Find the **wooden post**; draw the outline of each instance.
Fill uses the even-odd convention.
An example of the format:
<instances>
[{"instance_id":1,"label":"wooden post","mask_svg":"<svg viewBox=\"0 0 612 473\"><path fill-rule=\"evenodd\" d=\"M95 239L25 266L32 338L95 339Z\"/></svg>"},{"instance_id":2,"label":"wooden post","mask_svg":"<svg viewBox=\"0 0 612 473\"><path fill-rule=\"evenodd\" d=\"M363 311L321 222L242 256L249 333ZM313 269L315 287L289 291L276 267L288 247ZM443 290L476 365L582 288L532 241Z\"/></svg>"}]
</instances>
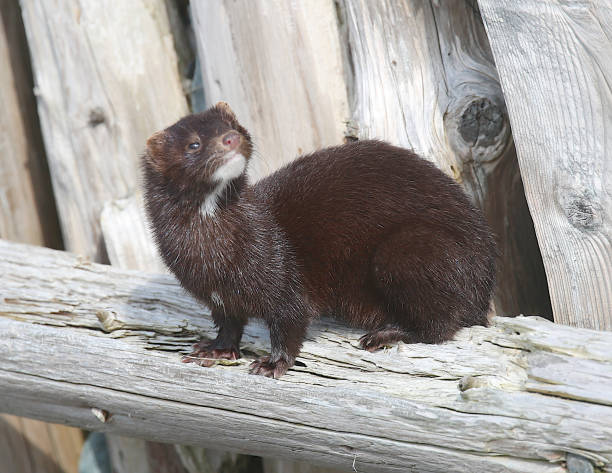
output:
<instances>
[{"instance_id":1,"label":"wooden post","mask_svg":"<svg viewBox=\"0 0 612 473\"><path fill-rule=\"evenodd\" d=\"M167 22L165 6L162 0L131 0L123 2L58 0L54 2L29 0L22 3L24 20L32 57L39 113L63 232L67 249L101 260L106 259L100 233L99 221L103 203L133 193L138 183L138 160L148 134L168 125L188 111L179 80L172 40Z\"/></svg>"},{"instance_id":2,"label":"wooden post","mask_svg":"<svg viewBox=\"0 0 612 473\"><path fill-rule=\"evenodd\" d=\"M34 244L41 244L55 248L61 248L62 244L48 170L36 110L28 51L18 3L12 0L0 0L0 84L0 166L0 238Z\"/></svg>"},{"instance_id":3,"label":"wooden post","mask_svg":"<svg viewBox=\"0 0 612 473\"><path fill-rule=\"evenodd\" d=\"M208 106L222 99L231 104L239 119L253 136L257 159L252 162L249 172L253 179L261 178L303 153L342 142L345 123L349 116L346 87L343 73L342 54L333 0L314 0L306 2L289 2L282 0L222 0L213 2L192 2L193 21L202 69L205 96Z\"/></svg>"},{"instance_id":4,"label":"wooden post","mask_svg":"<svg viewBox=\"0 0 612 473\"><path fill-rule=\"evenodd\" d=\"M2 458L2 471L9 473L78 473L79 455L83 445L83 436L80 429L63 425L51 424L27 418L8 415L0 415L0 458ZM0 401L0 411L4 403Z\"/></svg>"},{"instance_id":5,"label":"wooden post","mask_svg":"<svg viewBox=\"0 0 612 473\"><path fill-rule=\"evenodd\" d=\"M496 62L509 111L528 203L532 214L548 278L555 322L612 331L612 159L612 93L610 87L612 79L612 9L605 2L589 1L564 2L525 0L479 0L481 10Z\"/></svg>"},{"instance_id":6,"label":"wooden post","mask_svg":"<svg viewBox=\"0 0 612 473\"><path fill-rule=\"evenodd\" d=\"M380 138L410 148L434 162L444 171L459 182L484 211L499 240L501 253L498 277L498 289L495 300L498 313L512 315L527 313L550 314L546 281L532 224L524 197L503 96L485 32L478 13L466 2L380 1L352 0L341 2L343 27L349 44L348 56L353 67L351 83L354 127L359 138Z\"/></svg>"},{"instance_id":7,"label":"wooden post","mask_svg":"<svg viewBox=\"0 0 612 473\"><path fill-rule=\"evenodd\" d=\"M454 340L440 345L411 344L371 353L358 348L359 331L322 319L312 327L297 363L280 381L247 374L250 361L270 350L266 326L255 322L246 327L243 343L244 359L205 368L180 362L180 353L187 351L200 332L211 338L216 333L211 320L200 312L201 308L170 276L145 274L92 263L66 253L0 241L0 246L0 273L4 276L0 316L0 410L97 430L167 442L206 446L244 453L307 461L314 464L370 472L494 471L498 472L563 473L571 452L605 473L612 471L612 375L612 333L569 327L534 318L494 318L491 328L477 327L462 330Z\"/></svg>"}]
</instances>

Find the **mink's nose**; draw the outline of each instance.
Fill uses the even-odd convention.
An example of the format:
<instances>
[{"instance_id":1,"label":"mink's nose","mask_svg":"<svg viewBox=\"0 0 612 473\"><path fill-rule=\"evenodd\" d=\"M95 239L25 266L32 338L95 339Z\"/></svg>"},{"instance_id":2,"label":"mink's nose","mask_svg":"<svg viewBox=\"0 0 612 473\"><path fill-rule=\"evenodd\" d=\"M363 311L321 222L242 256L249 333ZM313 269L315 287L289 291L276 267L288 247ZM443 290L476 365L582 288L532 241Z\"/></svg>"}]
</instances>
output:
<instances>
[{"instance_id":1,"label":"mink's nose","mask_svg":"<svg viewBox=\"0 0 612 473\"><path fill-rule=\"evenodd\" d=\"M154 151L158 149L165 141L166 135L165 131L158 131L149 137L146 143L147 149L150 151Z\"/></svg>"},{"instance_id":2,"label":"mink's nose","mask_svg":"<svg viewBox=\"0 0 612 473\"><path fill-rule=\"evenodd\" d=\"M238 132L232 131L224 135L221 140L223 145L227 150L231 151L237 149L241 142L241 136Z\"/></svg>"}]
</instances>

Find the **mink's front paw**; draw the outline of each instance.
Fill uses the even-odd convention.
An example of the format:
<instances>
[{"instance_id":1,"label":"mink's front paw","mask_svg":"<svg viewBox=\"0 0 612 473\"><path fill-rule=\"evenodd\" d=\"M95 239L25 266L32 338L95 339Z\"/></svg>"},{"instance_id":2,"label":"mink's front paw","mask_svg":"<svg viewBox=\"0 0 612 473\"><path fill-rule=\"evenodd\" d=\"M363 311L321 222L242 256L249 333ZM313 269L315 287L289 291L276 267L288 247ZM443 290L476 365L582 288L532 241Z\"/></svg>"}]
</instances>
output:
<instances>
[{"instance_id":1,"label":"mink's front paw","mask_svg":"<svg viewBox=\"0 0 612 473\"><path fill-rule=\"evenodd\" d=\"M277 379L284 375L293 364L282 358L274 362L270 361L269 355L258 359L251 363L249 372L252 374L261 375Z\"/></svg>"},{"instance_id":2,"label":"mink's front paw","mask_svg":"<svg viewBox=\"0 0 612 473\"><path fill-rule=\"evenodd\" d=\"M185 363L189 363L191 362L203 367L209 367L214 365L218 359L236 360L240 358L240 351L234 348L213 348L213 343L201 341L193 346L193 350L190 354L183 356L181 361Z\"/></svg>"}]
</instances>

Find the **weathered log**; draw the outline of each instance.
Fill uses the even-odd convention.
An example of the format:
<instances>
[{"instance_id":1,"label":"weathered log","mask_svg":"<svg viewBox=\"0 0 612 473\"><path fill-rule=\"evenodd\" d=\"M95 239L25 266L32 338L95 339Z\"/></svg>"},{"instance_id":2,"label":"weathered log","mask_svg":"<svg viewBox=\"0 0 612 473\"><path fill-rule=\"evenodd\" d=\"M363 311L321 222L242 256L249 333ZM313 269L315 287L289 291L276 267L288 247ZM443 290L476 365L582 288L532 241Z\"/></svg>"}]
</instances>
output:
<instances>
[{"instance_id":1,"label":"weathered log","mask_svg":"<svg viewBox=\"0 0 612 473\"><path fill-rule=\"evenodd\" d=\"M488 41L478 13L468 2L406 1L384 0L373 2L367 0L341 1L343 26L349 48L347 54L352 65L351 100L355 134L360 138L380 138L415 150L462 184L475 203L483 209L499 240L501 252L495 305L499 314L515 315L519 313L551 314L546 279L531 219L524 196L504 100Z\"/></svg>"},{"instance_id":2,"label":"weathered log","mask_svg":"<svg viewBox=\"0 0 612 473\"><path fill-rule=\"evenodd\" d=\"M612 55L612 9L608 3L588 0L565 2L526 0L478 0L499 73L509 112L527 199L533 218L548 278L554 317L557 322L612 331L612 168L610 157L612 150Z\"/></svg>"},{"instance_id":3,"label":"weathered log","mask_svg":"<svg viewBox=\"0 0 612 473\"><path fill-rule=\"evenodd\" d=\"M301 154L326 146L340 144L349 113L334 0L316 0L305 2L288 2L281 0L251 0L213 2L192 2L193 23L197 41L203 79L204 95L208 106L225 99L231 105L239 119L253 136L257 158L251 161L249 172L252 178L257 179L270 173Z\"/></svg>"},{"instance_id":4,"label":"weathered log","mask_svg":"<svg viewBox=\"0 0 612 473\"><path fill-rule=\"evenodd\" d=\"M267 329L256 323L248 325L242 346L245 359L208 369L180 363L179 356L202 333L211 338L215 329L205 310L186 295L171 276L145 274L91 263L79 256L1 241L0 246L0 274L4 283L0 311L0 411L159 441L211 446L235 451L298 459L360 471L437 471L562 472L568 452L585 458L605 471L612 471L612 375L612 334L557 325L537 318L495 318L491 328L475 327L461 331L454 341L439 345L401 345L372 354L357 348L359 332L322 319L312 327L297 364L280 381L248 375L248 361L268 350Z\"/></svg>"},{"instance_id":5,"label":"weathered log","mask_svg":"<svg viewBox=\"0 0 612 473\"><path fill-rule=\"evenodd\" d=\"M131 0L123 2L58 0L54 1L30 0L22 2L24 21L33 63L39 114L66 247L100 260L105 258L100 236L100 214L103 203L132 193L138 182L138 160L147 136L187 113L186 102L180 85L173 46L163 0Z\"/></svg>"}]
</instances>

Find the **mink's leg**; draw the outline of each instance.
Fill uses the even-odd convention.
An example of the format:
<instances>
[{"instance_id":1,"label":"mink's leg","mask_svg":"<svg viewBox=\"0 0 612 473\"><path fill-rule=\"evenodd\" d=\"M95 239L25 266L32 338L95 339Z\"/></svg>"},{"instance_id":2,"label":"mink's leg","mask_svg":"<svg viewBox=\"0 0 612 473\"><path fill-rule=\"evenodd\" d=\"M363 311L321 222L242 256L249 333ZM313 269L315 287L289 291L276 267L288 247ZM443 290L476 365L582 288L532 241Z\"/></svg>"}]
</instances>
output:
<instances>
[{"instance_id":1,"label":"mink's leg","mask_svg":"<svg viewBox=\"0 0 612 473\"><path fill-rule=\"evenodd\" d=\"M302 345L308 325L308 317L304 314L298 314L298 316L283 316L272 318L267 322L270 329L271 347L271 355L259 358L250 364L250 373L278 379L293 365Z\"/></svg>"},{"instance_id":2,"label":"mink's leg","mask_svg":"<svg viewBox=\"0 0 612 473\"><path fill-rule=\"evenodd\" d=\"M413 333L396 326L388 325L384 327L366 334L359 339L359 343L361 348L371 352L375 351L387 345L400 341L407 343L415 343L419 341L417 336Z\"/></svg>"},{"instance_id":3,"label":"mink's leg","mask_svg":"<svg viewBox=\"0 0 612 473\"><path fill-rule=\"evenodd\" d=\"M183 357L182 361L186 363L192 362L205 367L209 367L213 365L216 359L224 359L235 360L241 357L239 347L245 323L243 319L228 317L221 311L213 309L212 313L212 317L219 329L216 339L211 341L203 339L193 345L193 350L190 354Z\"/></svg>"}]
</instances>

